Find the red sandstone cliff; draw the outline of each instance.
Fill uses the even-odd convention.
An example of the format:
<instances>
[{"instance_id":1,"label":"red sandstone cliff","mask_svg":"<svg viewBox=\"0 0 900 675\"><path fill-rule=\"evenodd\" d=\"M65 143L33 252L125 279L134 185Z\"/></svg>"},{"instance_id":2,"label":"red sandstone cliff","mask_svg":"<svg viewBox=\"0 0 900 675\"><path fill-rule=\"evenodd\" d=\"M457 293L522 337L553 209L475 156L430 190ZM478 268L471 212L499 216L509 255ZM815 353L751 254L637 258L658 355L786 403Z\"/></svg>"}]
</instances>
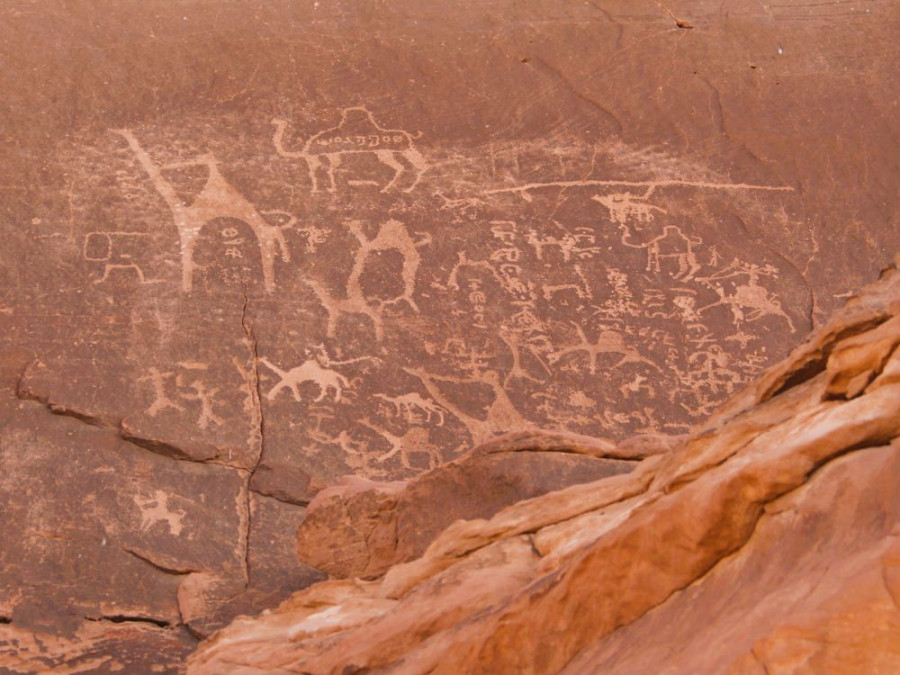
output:
<instances>
[{"instance_id":1,"label":"red sandstone cliff","mask_svg":"<svg viewBox=\"0 0 900 675\"><path fill-rule=\"evenodd\" d=\"M512 504L487 517L452 522L415 558L410 542L444 517L421 485L490 453L482 451L416 482L388 490L371 485L323 496L318 508L323 524L332 512L333 537L326 552L312 550L308 536L317 508L300 531L301 554L323 561L331 555L330 572L341 576L387 570L377 579L333 578L298 593L275 610L254 618L241 618L205 642L189 661L188 673L498 673L897 672L900 668L900 328L900 272L892 267L782 362L729 402L685 442L642 460L633 471L565 488ZM391 545L354 540L360 531L342 530L336 512L349 513L381 499L380 523L390 522L396 537ZM396 511L417 508L420 524L414 532L398 528ZM338 564L343 546L366 554Z\"/></svg>"}]
</instances>

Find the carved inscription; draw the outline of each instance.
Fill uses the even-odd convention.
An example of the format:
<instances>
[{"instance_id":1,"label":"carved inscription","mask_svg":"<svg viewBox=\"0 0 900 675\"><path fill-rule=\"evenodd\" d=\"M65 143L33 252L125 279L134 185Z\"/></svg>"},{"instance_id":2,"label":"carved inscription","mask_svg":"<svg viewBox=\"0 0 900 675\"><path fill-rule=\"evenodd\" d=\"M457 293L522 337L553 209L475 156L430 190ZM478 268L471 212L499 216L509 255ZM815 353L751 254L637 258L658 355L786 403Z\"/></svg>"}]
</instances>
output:
<instances>
[{"instance_id":1,"label":"carved inscription","mask_svg":"<svg viewBox=\"0 0 900 675\"><path fill-rule=\"evenodd\" d=\"M280 118L255 115L232 153L228 134L212 121L190 121L183 130L119 129L98 142L93 165L74 172L71 185L100 185L101 168L114 164L114 188L104 187L102 204L74 193L68 198L77 257L89 272L88 286L102 297L123 285L146 297L167 293L211 312L236 299L254 306L254 330L265 337L247 365L247 339L239 341L243 352L222 355L237 365L251 391L244 408L293 439L313 463L340 456L341 468L376 478L408 477L500 433L540 426L617 437L639 432L682 432L762 368L793 333L803 328L805 296L797 268L773 246L763 247L732 222L784 207L794 188L769 182L735 182L670 157L651 155L616 144L494 143L480 149L443 147L430 135L393 128L390 111L367 104L325 110L285 107ZM149 418L186 417L201 431L225 426L225 385L192 361L168 360L179 365L145 368L138 381ZM231 287L230 295L208 281L205 265L218 271ZM261 273L265 293L256 294L246 275ZM89 215L99 211L116 216L95 224ZM233 327L244 338L244 320Z\"/></svg>"},{"instance_id":2,"label":"carved inscription","mask_svg":"<svg viewBox=\"0 0 900 675\"><path fill-rule=\"evenodd\" d=\"M381 191L386 193L402 179L409 183L402 191L410 192L417 186L428 166L425 158L416 148L413 135L403 130L392 130L381 127L367 108L361 106L347 108L342 111L339 124L315 134L308 139L301 150L290 151L284 148L284 137L289 122L278 118L273 119L272 123L275 127L273 143L279 155L286 158L301 159L306 162L313 191L320 191L320 173L323 168L326 178L325 189L332 193L338 188L335 176L345 158L359 154L371 155L395 173ZM406 179L407 174L411 176L411 182Z\"/></svg>"}]
</instances>

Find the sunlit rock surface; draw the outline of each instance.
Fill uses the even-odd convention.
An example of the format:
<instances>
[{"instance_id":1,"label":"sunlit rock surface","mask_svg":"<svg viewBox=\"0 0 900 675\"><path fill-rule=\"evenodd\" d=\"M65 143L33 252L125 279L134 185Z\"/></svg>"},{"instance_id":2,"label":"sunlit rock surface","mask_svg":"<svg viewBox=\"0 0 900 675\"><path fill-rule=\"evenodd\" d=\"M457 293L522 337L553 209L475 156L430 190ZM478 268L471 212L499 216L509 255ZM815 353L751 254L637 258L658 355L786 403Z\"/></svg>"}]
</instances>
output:
<instances>
[{"instance_id":1,"label":"sunlit rock surface","mask_svg":"<svg viewBox=\"0 0 900 675\"><path fill-rule=\"evenodd\" d=\"M455 521L432 541L422 556L390 567L381 578L332 580L311 587L257 618L242 618L201 645L189 661L189 673L243 672L549 673L720 672L751 673L826 672L895 672L900 666L900 492L900 271L892 267L782 362L771 369L683 444L643 460L633 471L520 501L487 518ZM440 512L425 498L418 504L424 512Z\"/></svg>"},{"instance_id":2,"label":"sunlit rock surface","mask_svg":"<svg viewBox=\"0 0 900 675\"><path fill-rule=\"evenodd\" d=\"M635 465L654 437L664 453L800 342L900 250L898 78L900 11L893 0L815 3L704 0L432 1L12 0L0 4L0 612L0 671L177 672L198 642L234 620L275 606L327 575L372 578L417 558L455 518L490 518L516 502L631 467L627 484L649 475ZM847 372L825 384L830 401L859 399L893 337L877 333L833 356ZM629 458L540 450L477 454L510 433L540 436L539 432L603 439ZM531 548L512 543L506 553L524 566L491 592L530 575ZM803 377L788 374L770 379L769 395ZM381 504L383 520L366 517L366 499ZM812 373L822 355L803 356ZM345 503L357 521L338 518Z\"/></svg>"}]
</instances>

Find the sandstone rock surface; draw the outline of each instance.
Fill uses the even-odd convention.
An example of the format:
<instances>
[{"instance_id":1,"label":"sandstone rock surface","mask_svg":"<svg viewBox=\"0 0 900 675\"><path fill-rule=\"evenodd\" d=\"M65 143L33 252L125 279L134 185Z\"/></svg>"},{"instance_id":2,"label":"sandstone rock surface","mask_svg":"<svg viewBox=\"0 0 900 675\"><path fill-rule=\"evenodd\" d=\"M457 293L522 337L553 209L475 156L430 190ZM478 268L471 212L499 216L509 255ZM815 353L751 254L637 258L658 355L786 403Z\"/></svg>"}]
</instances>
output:
<instances>
[{"instance_id":1,"label":"sandstone rock surface","mask_svg":"<svg viewBox=\"0 0 900 675\"><path fill-rule=\"evenodd\" d=\"M815 345L709 422L711 412L781 358L900 250L898 78L900 9L894 0L798 4L788 0L561 0L551 3L430 1L8 0L0 4L0 579L0 671L177 672L196 642L244 615L275 606L326 575L295 557L297 529L329 526L323 492L353 474L357 487L340 487L371 540L345 528L305 549L335 574L376 575L400 561L413 562L453 518L495 518L496 511L613 462L556 452L463 456L511 431L602 437L636 457L703 424L712 425L822 368L829 356L842 364L824 386L835 405L896 385L900 368L888 353L891 336L873 332L833 353ZM367 519L366 499L383 504L385 521ZM497 475L510 489L470 494ZM508 544L508 553L527 567L528 549ZM486 591L502 593L518 575Z\"/></svg>"},{"instance_id":2,"label":"sandstone rock surface","mask_svg":"<svg viewBox=\"0 0 900 675\"><path fill-rule=\"evenodd\" d=\"M664 452L677 445L677 439L638 437L619 446L611 442L568 434L520 432L506 435L475 449L461 458L424 474L408 483L367 483L351 479L346 484L321 491L311 503L298 532L297 553L302 562L336 577L378 577L393 565L419 557L431 541L456 519L488 518L505 506L574 484L584 483L631 471L642 456Z\"/></svg>"},{"instance_id":3,"label":"sandstone rock surface","mask_svg":"<svg viewBox=\"0 0 900 675\"><path fill-rule=\"evenodd\" d=\"M188 662L191 675L221 672L565 673L704 672L767 673L810 672L893 672L900 668L900 401L896 364L900 355L900 271L894 266L874 285L865 289L783 362L775 366L672 452L647 457L632 472L558 490L510 505L489 518L454 521L414 560L392 566L380 580L329 580L298 593L281 606L254 619L241 618L205 642Z\"/></svg>"}]
</instances>

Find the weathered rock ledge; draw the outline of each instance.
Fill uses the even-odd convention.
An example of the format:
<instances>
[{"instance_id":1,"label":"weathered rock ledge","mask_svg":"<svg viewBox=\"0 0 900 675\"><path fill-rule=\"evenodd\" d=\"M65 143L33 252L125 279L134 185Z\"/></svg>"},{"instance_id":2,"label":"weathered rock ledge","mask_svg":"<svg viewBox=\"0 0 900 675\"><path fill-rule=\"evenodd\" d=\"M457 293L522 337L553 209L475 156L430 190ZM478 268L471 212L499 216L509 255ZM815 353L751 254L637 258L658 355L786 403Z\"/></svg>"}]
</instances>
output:
<instances>
[{"instance_id":1,"label":"weathered rock ledge","mask_svg":"<svg viewBox=\"0 0 900 675\"><path fill-rule=\"evenodd\" d=\"M405 498L409 513L418 508L418 530L405 532L395 514L379 523L396 535L390 546L363 540L356 560L330 559L333 576L381 576L374 580L339 578L313 585L261 617L240 619L202 644L189 661L188 673L464 673L716 672L900 672L900 272L894 267L854 298L792 354L732 400L684 442L640 461L634 470L515 502L487 517L453 521L416 557L430 519L444 523L424 495L423 483L439 484L441 470L410 485L364 486L321 497L300 533L301 550L307 551L319 509L321 529L331 524L337 540L353 543L351 529L367 517L378 520L379 502L394 514ZM491 453L483 449L445 469L456 473ZM368 498L373 513L346 517L343 531L338 515L363 506ZM377 525L355 533L385 539Z\"/></svg>"}]
</instances>

